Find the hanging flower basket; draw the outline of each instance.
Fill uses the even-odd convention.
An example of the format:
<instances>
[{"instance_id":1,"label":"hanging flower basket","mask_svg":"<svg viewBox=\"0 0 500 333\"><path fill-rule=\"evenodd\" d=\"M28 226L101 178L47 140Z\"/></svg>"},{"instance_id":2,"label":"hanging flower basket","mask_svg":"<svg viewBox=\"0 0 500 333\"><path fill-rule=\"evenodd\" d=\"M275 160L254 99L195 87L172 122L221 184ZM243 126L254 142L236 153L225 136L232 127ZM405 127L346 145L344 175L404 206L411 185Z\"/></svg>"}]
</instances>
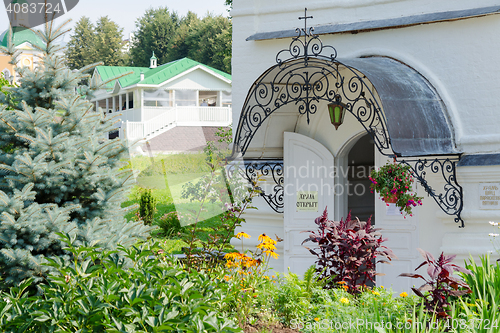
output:
<instances>
[{"instance_id":1,"label":"hanging flower basket","mask_svg":"<svg viewBox=\"0 0 500 333\"><path fill-rule=\"evenodd\" d=\"M412 216L412 208L418 205L422 205L421 201L422 197L417 197L416 194L412 194L412 188L413 178L409 170L411 166L395 163L388 163L377 170L373 170L371 173L370 179L372 183L371 188L376 191L387 204L394 203L400 210L401 214Z\"/></svg>"}]
</instances>

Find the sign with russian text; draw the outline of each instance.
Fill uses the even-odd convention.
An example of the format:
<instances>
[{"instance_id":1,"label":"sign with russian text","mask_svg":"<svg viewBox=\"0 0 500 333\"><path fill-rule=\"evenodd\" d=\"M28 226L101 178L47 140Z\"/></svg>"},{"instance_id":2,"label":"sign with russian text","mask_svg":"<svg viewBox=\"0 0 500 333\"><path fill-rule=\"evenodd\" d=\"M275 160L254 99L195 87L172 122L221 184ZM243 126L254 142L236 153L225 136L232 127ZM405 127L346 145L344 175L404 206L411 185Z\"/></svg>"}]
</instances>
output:
<instances>
[{"instance_id":1,"label":"sign with russian text","mask_svg":"<svg viewBox=\"0 0 500 333\"><path fill-rule=\"evenodd\" d=\"M298 193L297 191L296 211L299 212L305 211L312 212L318 212L318 192L316 191L299 191Z\"/></svg>"},{"instance_id":2,"label":"sign with russian text","mask_svg":"<svg viewBox=\"0 0 500 333\"><path fill-rule=\"evenodd\" d=\"M500 209L500 183L479 183L479 209Z\"/></svg>"}]
</instances>

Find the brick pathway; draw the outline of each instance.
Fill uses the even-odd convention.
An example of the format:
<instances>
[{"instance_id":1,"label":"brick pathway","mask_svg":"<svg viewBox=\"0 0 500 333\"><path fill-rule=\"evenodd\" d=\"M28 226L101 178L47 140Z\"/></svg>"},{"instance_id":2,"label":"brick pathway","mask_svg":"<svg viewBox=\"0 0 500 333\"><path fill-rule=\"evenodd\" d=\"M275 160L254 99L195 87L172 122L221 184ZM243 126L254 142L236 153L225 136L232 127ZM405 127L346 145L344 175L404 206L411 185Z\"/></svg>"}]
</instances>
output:
<instances>
[{"instance_id":1,"label":"brick pathway","mask_svg":"<svg viewBox=\"0 0 500 333\"><path fill-rule=\"evenodd\" d=\"M205 146L207 141L215 141L219 138L214 135L219 127L174 127L166 132L150 140L149 141L149 148L147 143L140 148L145 152L150 151L154 153L158 153L191 152L202 151Z\"/></svg>"}]
</instances>

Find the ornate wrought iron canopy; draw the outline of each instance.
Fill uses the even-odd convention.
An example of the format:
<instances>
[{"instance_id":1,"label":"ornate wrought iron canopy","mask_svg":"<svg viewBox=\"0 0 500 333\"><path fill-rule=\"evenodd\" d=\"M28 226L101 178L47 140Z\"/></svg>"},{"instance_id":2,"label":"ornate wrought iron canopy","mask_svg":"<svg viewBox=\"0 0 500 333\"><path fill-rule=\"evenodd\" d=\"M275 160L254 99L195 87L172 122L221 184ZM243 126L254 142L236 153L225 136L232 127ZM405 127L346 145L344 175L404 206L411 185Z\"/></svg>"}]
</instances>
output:
<instances>
[{"instance_id":1,"label":"ornate wrought iron canopy","mask_svg":"<svg viewBox=\"0 0 500 333\"><path fill-rule=\"evenodd\" d=\"M337 52L334 47L323 44L319 37L313 34L314 28L307 26L307 8L304 17L304 29L296 28L297 36L293 38L288 48L278 52L275 65L271 67L256 80L249 91L241 113L233 147L233 157L244 156L258 130L274 112L286 106L295 108L301 116L305 117L308 124L320 107L334 101L341 102L349 113L356 118L371 137L380 153L387 157L447 155L443 157L405 159L400 162L412 165L412 171L427 192L448 215L456 215L455 222L463 224L460 214L463 208L462 189L456 180L456 163L459 158L454 149L451 130L444 113L444 104L430 84L419 74L407 66L389 58L337 59ZM282 190L283 178L283 163L278 161L245 162L248 178L252 178L252 170L259 168L270 171L276 184L273 194L269 193L263 194L267 201L277 212L282 212L283 204ZM434 173L441 173L445 182L443 190L439 194L426 182L426 169ZM373 85L377 91L369 87Z\"/></svg>"}]
</instances>

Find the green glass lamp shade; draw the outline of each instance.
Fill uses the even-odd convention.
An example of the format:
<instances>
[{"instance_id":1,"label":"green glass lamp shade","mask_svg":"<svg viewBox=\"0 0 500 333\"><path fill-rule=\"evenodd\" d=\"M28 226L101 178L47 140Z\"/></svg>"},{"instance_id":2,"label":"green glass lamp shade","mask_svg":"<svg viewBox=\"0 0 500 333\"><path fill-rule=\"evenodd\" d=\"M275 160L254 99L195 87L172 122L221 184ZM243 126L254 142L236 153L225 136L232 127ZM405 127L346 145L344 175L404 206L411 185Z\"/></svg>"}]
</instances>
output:
<instances>
[{"instance_id":1,"label":"green glass lamp shade","mask_svg":"<svg viewBox=\"0 0 500 333\"><path fill-rule=\"evenodd\" d=\"M343 121L345 114L343 105L335 102L328 105L328 108L330 116L331 122L335 127L336 131L337 130L339 126L343 123Z\"/></svg>"}]
</instances>

